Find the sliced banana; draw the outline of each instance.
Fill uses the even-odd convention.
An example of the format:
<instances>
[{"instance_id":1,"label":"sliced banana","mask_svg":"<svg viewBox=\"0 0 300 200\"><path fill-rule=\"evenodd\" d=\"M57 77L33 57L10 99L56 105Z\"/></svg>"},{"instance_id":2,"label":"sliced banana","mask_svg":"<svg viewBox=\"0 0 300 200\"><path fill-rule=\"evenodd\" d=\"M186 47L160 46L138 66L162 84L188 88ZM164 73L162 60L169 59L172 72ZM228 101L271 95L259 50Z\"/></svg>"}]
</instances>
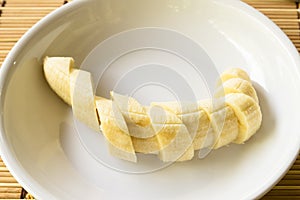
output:
<instances>
[{"instance_id":1,"label":"sliced banana","mask_svg":"<svg viewBox=\"0 0 300 200\"><path fill-rule=\"evenodd\" d=\"M44 59L44 63L43 68L45 77L47 81L50 86L61 99L65 101L68 105L71 105L70 88L70 74L71 70L73 70L74 66L74 62L73 58L69 57L47 57Z\"/></svg>"},{"instance_id":2,"label":"sliced banana","mask_svg":"<svg viewBox=\"0 0 300 200\"><path fill-rule=\"evenodd\" d=\"M157 135L155 135L155 136L147 138L143 138L131 137L134 148L136 152L147 154L158 154L161 148L157 138Z\"/></svg>"},{"instance_id":3,"label":"sliced banana","mask_svg":"<svg viewBox=\"0 0 300 200\"><path fill-rule=\"evenodd\" d=\"M154 129L157 133L158 142L160 146L159 157L162 161L166 162L181 161L189 160L193 158L194 154L194 149L192 143L192 139L186 127L176 115L166 110L159 106L151 106L149 111L152 124Z\"/></svg>"},{"instance_id":4,"label":"sliced banana","mask_svg":"<svg viewBox=\"0 0 300 200\"><path fill-rule=\"evenodd\" d=\"M147 109L144 107L136 100L131 97L124 96L114 92L111 92L111 96L113 100L118 106L121 111L124 118L127 124L128 130L131 136L138 138L148 138L153 137L156 133L153 128L151 123L150 122L150 117L148 116Z\"/></svg>"},{"instance_id":5,"label":"sliced banana","mask_svg":"<svg viewBox=\"0 0 300 200\"><path fill-rule=\"evenodd\" d=\"M138 161L137 160L134 148L132 143L131 136L130 136L124 119L122 115L118 109L111 100L103 99L100 98L96 100L96 107L99 114L99 117L101 121L101 127L102 132L109 143L110 153L115 156L122 159L134 162Z\"/></svg>"},{"instance_id":6,"label":"sliced banana","mask_svg":"<svg viewBox=\"0 0 300 200\"><path fill-rule=\"evenodd\" d=\"M240 144L248 140L260 128L262 121L262 114L260 109L256 92L251 83L249 76L244 70L237 68L230 69L224 72L220 77L214 99L203 100L196 103L182 102L157 102L151 103L150 107L143 106L134 98L111 92L112 101L101 97L94 96L93 91L93 83L90 73L79 69L74 69L74 59L67 57L46 57L44 61L44 71L45 77L52 89L68 104L72 106L76 118L95 130L99 132L99 126L107 141L109 149L111 154L119 158L133 162L137 162L136 152L147 154L157 154L160 159L165 162L182 161L191 160L194 156L194 150L200 150L201 157L205 156L213 149L217 149L232 142Z\"/></svg>"},{"instance_id":7,"label":"sliced banana","mask_svg":"<svg viewBox=\"0 0 300 200\"><path fill-rule=\"evenodd\" d=\"M169 111L176 115L185 126L190 134L191 138L195 138L196 136L199 125L200 114L201 114L198 109L197 103L183 102L153 102L152 101L151 106L157 106L161 107L165 110Z\"/></svg>"},{"instance_id":8,"label":"sliced banana","mask_svg":"<svg viewBox=\"0 0 300 200\"><path fill-rule=\"evenodd\" d=\"M237 138L239 129L238 128L238 123L237 118L231 107L227 106L224 107L214 112L211 114L211 122L215 133L217 133L217 138L215 143L213 147L215 149L217 149L226 145L227 145Z\"/></svg>"},{"instance_id":9,"label":"sliced banana","mask_svg":"<svg viewBox=\"0 0 300 200\"><path fill-rule=\"evenodd\" d=\"M238 120L239 125L239 129L237 138L233 141L234 143L241 144L248 140L256 131L260 128L262 120L262 114L258 103L252 98L247 95L240 93L234 93L226 95L225 100L227 105L231 107L235 114Z\"/></svg>"},{"instance_id":10,"label":"sliced banana","mask_svg":"<svg viewBox=\"0 0 300 200\"><path fill-rule=\"evenodd\" d=\"M148 115L147 116L147 111L145 107L141 105L138 101L131 97L121 95L112 91L111 94L112 100L115 101L118 106L124 115L131 121L135 124L139 125L140 126L146 126L150 124L150 119Z\"/></svg>"},{"instance_id":11,"label":"sliced banana","mask_svg":"<svg viewBox=\"0 0 300 200\"><path fill-rule=\"evenodd\" d=\"M157 105L163 107L164 109L176 114L186 127L193 141L193 146L195 150L199 150L200 148L204 146L206 138L209 133L209 126L210 122L208 117L204 110L198 107L198 103L182 102L154 102L150 104L153 106Z\"/></svg>"},{"instance_id":12,"label":"sliced banana","mask_svg":"<svg viewBox=\"0 0 300 200\"><path fill-rule=\"evenodd\" d=\"M93 129L98 132L100 132L99 122L94 99L95 99L94 94L93 83L92 78L90 73L85 71L81 70L74 69L70 75L70 89L71 103L74 116L80 121L84 123L89 127Z\"/></svg>"},{"instance_id":13,"label":"sliced banana","mask_svg":"<svg viewBox=\"0 0 300 200\"><path fill-rule=\"evenodd\" d=\"M210 120L207 114L204 110L200 109L199 110L199 120L197 132L193 141L193 145L195 150L199 150L202 148L206 148L212 145L214 141L213 132L213 130L210 123Z\"/></svg>"},{"instance_id":14,"label":"sliced banana","mask_svg":"<svg viewBox=\"0 0 300 200\"><path fill-rule=\"evenodd\" d=\"M243 70L239 68L232 68L230 69L229 69L225 71L221 74L220 79L218 81L218 85L220 85L226 81L233 78L240 78L245 80L251 82L250 78L247 73Z\"/></svg>"},{"instance_id":15,"label":"sliced banana","mask_svg":"<svg viewBox=\"0 0 300 200\"><path fill-rule=\"evenodd\" d=\"M241 78L233 78L226 80L223 84L216 89L215 96L217 98L223 97L228 94L233 93L242 93L247 95L251 97L257 102L258 102L258 98L255 90L250 82Z\"/></svg>"}]
</instances>

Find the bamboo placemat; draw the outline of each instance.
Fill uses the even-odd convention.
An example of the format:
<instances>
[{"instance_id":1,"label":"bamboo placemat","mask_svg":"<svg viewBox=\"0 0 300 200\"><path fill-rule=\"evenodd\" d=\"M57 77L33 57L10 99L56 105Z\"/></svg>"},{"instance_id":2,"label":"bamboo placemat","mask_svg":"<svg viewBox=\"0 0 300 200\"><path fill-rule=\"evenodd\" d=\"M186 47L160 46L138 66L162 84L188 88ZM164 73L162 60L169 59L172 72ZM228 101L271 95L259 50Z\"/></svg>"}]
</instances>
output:
<instances>
[{"instance_id":1,"label":"bamboo placemat","mask_svg":"<svg viewBox=\"0 0 300 200\"><path fill-rule=\"evenodd\" d=\"M7 54L22 35L34 24L47 14L57 8L69 2L64 0L0 0L0 66L1 66ZM243 0L266 15L276 23L289 37L293 42L300 53L300 48L299 5L295 1L287 0ZM261 199L265 200L283 200L296 199L300 200L300 154L291 168L281 181L268 193ZM0 157L0 199L15 199L32 198L12 176L1 159Z\"/></svg>"}]
</instances>

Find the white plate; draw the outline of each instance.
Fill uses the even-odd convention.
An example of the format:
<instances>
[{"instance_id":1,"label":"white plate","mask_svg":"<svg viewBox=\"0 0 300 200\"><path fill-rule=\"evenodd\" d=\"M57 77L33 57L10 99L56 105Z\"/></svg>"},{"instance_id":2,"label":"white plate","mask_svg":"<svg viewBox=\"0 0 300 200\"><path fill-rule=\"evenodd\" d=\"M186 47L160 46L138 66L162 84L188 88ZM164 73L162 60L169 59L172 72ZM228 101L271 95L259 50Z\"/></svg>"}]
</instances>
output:
<instances>
[{"instance_id":1,"label":"white plate","mask_svg":"<svg viewBox=\"0 0 300 200\"><path fill-rule=\"evenodd\" d=\"M106 0L92 0L88 1L75 1L55 11L36 25L21 39L7 57L1 69L1 134L0 143L1 155L15 177L31 194L40 199L200 199L253 199L262 195L276 183L284 174L298 154L300 145L300 125L298 121L300 94L299 56L293 45L277 26L256 10L237 0L173 0L128 0L124 1ZM190 162L178 163L162 168L154 157L141 157L142 161L135 165L131 165L107 155L106 149L102 136L89 131L85 126L74 121L71 109L60 100L50 89L44 79L41 64L45 55L52 56L73 56L78 65L93 72L107 68L99 83L97 93L107 96L107 92L112 89L135 96L144 103L154 100L164 100L180 98L197 99L209 96L210 87L217 74L231 67L240 67L248 71L258 93L263 114L263 123L259 132L244 145L233 145L213 152L203 160L195 159ZM138 170L153 171L148 173L130 173ZM125 33L126 39L116 43ZM156 39L153 31L160 31ZM141 77L144 83L136 81Z\"/></svg>"}]
</instances>

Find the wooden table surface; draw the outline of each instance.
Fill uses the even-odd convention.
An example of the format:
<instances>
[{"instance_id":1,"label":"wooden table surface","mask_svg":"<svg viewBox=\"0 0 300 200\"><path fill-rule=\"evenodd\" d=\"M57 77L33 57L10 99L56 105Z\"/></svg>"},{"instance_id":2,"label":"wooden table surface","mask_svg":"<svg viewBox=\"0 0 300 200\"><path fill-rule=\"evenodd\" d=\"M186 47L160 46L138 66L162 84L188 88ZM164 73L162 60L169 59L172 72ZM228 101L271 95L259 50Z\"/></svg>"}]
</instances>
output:
<instances>
[{"instance_id":1,"label":"wooden table surface","mask_svg":"<svg viewBox=\"0 0 300 200\"><path fill-rule=\"evenodd\" d=\"M71 1L57 0L0 0L0 66L1 66L6 56L10 50L18 40L29 28L43 17L55 9ZM300 50L299 5L295 1L285 0L244 0L245 2L254 7L266 15L278 25L288 36L292 40L299 52ZM300 154L291 168L279 183L261 199L266 200L300 199ZM12 176L0 157L0 199L13 199L32 198Z\"/></svg>"}]
</instances>

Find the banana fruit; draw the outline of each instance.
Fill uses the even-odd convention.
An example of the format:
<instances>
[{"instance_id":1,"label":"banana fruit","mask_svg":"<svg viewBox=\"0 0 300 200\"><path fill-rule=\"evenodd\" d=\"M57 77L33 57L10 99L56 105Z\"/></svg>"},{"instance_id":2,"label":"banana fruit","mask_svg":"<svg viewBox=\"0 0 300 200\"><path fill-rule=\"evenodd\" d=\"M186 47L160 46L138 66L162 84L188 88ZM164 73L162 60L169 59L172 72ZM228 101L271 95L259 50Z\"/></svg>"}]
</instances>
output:
<instances>
[{"instance_id":1,"label":"banana fruit","mask_svg":"<svg viewBox=\"0 0 300 200\"><path fill-rule=\"evenodd\" d=\"M69 105L72 106L74 116L95 131L102 132L107 141L109 150L112 155L125 160L133 162L137 162L136 153L153 154L157 154L160 159L165 162L182 161L191 160L194 156L195 150L210 149L217 149L232 143L242 144L248 140L260 128L262 121L262 115L257 95L255 90L247 73L239 68L233 68L222 73L217 83L217 88L213 99L207 99L192 103L188 102L153 102L147 107L142 105L134 98L111 92L111 99L102 98L94 95L94 87L90 72L75 68L73 58L67 57L46 57L44 61L44 75L49 85L58 96Z\"/></svg>"}]
</instances>

